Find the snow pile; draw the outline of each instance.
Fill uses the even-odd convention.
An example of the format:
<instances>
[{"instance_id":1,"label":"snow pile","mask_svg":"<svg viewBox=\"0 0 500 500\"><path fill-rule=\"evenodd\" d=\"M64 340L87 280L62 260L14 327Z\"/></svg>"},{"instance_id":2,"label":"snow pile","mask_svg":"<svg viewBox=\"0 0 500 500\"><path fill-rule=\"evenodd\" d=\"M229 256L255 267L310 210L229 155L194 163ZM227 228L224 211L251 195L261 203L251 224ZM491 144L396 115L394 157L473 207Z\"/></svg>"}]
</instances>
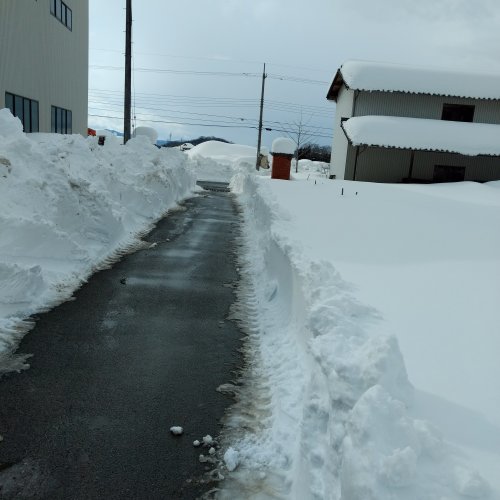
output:
<instances>
[{"instance_id":1,"label":"snow pile","mask_svg":"<svg viewBox=\"0 0 500 500\"><path fill-rule=\"evenodd\" d=\"M238 467L239 463L239 453L231 447L226 450L223 457L224 461L224 462L228 471L232 472Z\"/></svg>"},{"instance_id":2,"label":"snow pile","mask_svg":"<svg viewBox=\"0 0 500 500\"><path fill-rule=\"evenodd\" d=\"M186 156L179 152L159 150L145 137L136 137L122 147L116 137L108 136L103 147L97 146L97 138L85 139L79 135L24 134L19 120L4 108L0 113L0 198L3 202L0 217L0 371L23 367L21 358L17 364L10 356L22 334L32 325L24 320L30 315L50 307L70 297L73 291L93 272L139 243L138 237L178 201L190 195L196 178L189 168Z\"/></svg>"},{"instance_id":3,"label":"snow pile","mask_svg":"<svg viewBox=\"0 0 500 500\"><path fill-rule=\"evenodd\" d=\"M242 412L233 412L228 422L231 447L238 452L240 466L231 474L221 498L231 498L241 491L273 492L274 496L295 499L346 499L350 500L500 498L500 390L500 369L496 358L500 350L499 327L500 232L500 192L489 185L396 186L322 180L312 182L275 182L267 178L239 174L231 183L244 208L246 227L243 283L247 286L240 293L242 325L248 330L249 392Z\"/></svg>"},{"instance_id":4,"label":"snow pile","mask_svg":"<svg viewBox=\"0 0 500 500\"><path fill-rule=\"evenodd\" d=\"M362 145L432 151L449 152L472 156L481 155L500 156L500 125L412 118L380 116L363 116L347 119L342 125L349 139L354 146Z\"/></svg>"},{"instance_id":5,"label":"snow pile","mask_svg":"<svg viewBox=\"0 0 500 500\"><path fill-rule=\"evenodd\" d=\"M151 143L155 145L158 139L158 135L157 131L153 128L152 127L140 126L141 127L136 127L134 131L134 137L140 136L144 136L148 137Z\"/></svg>"},{"instance_id":6,"label":"snow pile","mask_svg":"<svg viewBox=\"0 0 500 500\"><path fill-rule=\"evenodd\" d=\"M296 167L296 163L295 159L292 159L291 174L291 178L295 180L304 180L312 182L315 182L316 180L328 178L330 169L330 164L328 163L306 159L300 159L298 163L298 170Z\"/></svg>"},{"instance_id":7,"label":"snow pile","mask_svg":"<svg viewBox=\"0 0 500 500\"><path fill-rule=\"evenodd\" d=\"M291 139L285 138L277 138L273 141L271 150L273 154L294 155L296 149L296 145Z\"/></svg>"},{"instance_id":8,"label":"snow pile","mask_svg":"<svg viewBox=\"0 0 500 500\"><path fill-rule=\"evenodd\" d=\"M240 168L248 172L256 169L256 159L257 151L255 147L225 143L218 141L207 141L196 146L187 152L188 156L192 160L198 176L198 180L228 182Z\"/></svg>"}]
</instances>

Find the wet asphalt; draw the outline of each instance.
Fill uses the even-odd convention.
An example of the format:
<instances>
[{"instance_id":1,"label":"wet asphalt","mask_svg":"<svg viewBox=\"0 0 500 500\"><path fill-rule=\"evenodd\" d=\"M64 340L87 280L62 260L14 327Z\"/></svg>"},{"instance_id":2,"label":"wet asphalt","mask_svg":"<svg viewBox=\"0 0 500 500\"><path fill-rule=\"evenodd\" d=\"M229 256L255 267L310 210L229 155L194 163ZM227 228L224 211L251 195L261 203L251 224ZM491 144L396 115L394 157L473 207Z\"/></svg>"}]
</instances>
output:
<instances>
[{"instance_id":1,"label":"wet asphalt","mask_svg":"<svg viewBox=\"0 0 500 500\"><path fill-rule=\"evenodd\" d=\"M35 328L22 341L18 352L33 353L30 370L0 379L0 499L195 499L214 485L202 482L206 465L199 462L200 449L194 448L192 442L207 434L217 437L225 410L233 401L216 391L217 386L231 381L241 361L238 350L242 336L235 323L226 319L234 297L232 286L238 279L234 253L240 222L234 201L229 193L211 191L186 201L183 208L164 218L144 240L157 245L127 256L108 270L97 273L75 295L74 299L39 317ZM168 430L175 425L183 426L184 435L173 437Z\"/></svg>"}]
</instances>

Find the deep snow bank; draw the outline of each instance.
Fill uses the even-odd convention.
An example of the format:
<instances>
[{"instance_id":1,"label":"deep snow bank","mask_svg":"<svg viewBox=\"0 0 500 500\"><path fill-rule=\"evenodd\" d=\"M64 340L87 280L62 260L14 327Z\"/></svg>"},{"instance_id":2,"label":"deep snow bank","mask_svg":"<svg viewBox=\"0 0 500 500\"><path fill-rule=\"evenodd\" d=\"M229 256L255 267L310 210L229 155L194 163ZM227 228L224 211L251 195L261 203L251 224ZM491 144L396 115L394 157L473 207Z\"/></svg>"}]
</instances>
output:
<instances>
[{"instance_id":1,"label":"deep snow bank","mask_svg":"<svg viewBox=\"0 0 500 500\"><path fill-rule=\"evenodd\" d=\"M0 197L2 209L0 215L0 372L23 367L23 359L10 356L21 336L31 325L26 317L66 299L95 270L138 242L138 236L180 200L190 195L195 183L195 177L182 153L153 147L145 137L134 138L124 147L109 136L104 147L99 147L95 138L85 139L79 135L23 134L21 123L3 108L0 112Z\"/></svg>"},{"instance_id":2,"label":"deep snow bank","mask_svg":"<svg viewBox=\"0 0 500 500\"><path fill-rule=\"evenodd\" d=\"M199 180L229 182L238 170L242 169L248 172L249 171L255 170L256 156L256 148L251 146L233 144L216 141L207 141L192 148L186 153L192 161Z\"/></svg>"},{"instance_id":3,"label":"deep snow bank","mask_svg":"<svg viewBox=\"0 0 500 500\"><path fill-rule=\"evenodd\" d=\"M477 412L475 406L459 406L442 399L447 394L427 395L411 385L414 365L409 378L398 340L409 334L392 330L393 324L371 305L379 303L363 287L368 284L360 278L368 265L399 263L399 270L413 265L413 258L421 254L419 273L435 273L436 267L425 268L423 263L432 256L443 262L455 260L457 255L488 247L488 242L468 242L468 225L474 217L456 220L451 214L458 206L446 204L447 197L464 201L470 194L468 187L404 187L332 182L282 182L256 176L238 175L231 183L244 208L246 231L244 240L246 277L250 290L243 299L247 304L251 375L250 385L260 380L244 413L235 412L227 423L232 431L231 446L238 451L243 466L232 474L220 498L230 498L239 491L251 491L247 497L266 498L268 494L294 499L344 499L348 500L500 498L496 471L500 463L500 447L496 447L499 427ZM382 265L371 289L402 310L398 317L406 319L397 326L418 334L424 343L431 337L417 328L426 328L441 339L442 371L455 364L463 339L456 339L454 346L441 321L436 331L432 326L434 316L425 312L425 293L414 315L412 302L402 299L409 286L404 281L390 282L395 288L384 288L384 275L392 275ZM427 215L440 209L455 239L440 238L441 220L435 225ZM490 211L488 186L480 186L488 222L484 234L493 231L495 215ZM490 329L483 332L490 348L496 347ZM487 325L495 324L496 308L484 319ZM498 381L497 371L488 363L490 380ZM419 371L426 372L426 358L421 356ZM476 379L479 391L492 384ZM341 187L349 187L349 196L340 198ZM449 307L450 301L441 299L441 307ZM350 284L337 271L346 271ZM462 311L462 317L475 316L472 312ZM447 287L444 281L438 287L441 293ZM464 214L472 207L465 200ZM458 253L449 252L461 243ZM445 275L434 274L445 281ZM435 197L436 207L429 198Z\"/></svg>"}]
</instances>

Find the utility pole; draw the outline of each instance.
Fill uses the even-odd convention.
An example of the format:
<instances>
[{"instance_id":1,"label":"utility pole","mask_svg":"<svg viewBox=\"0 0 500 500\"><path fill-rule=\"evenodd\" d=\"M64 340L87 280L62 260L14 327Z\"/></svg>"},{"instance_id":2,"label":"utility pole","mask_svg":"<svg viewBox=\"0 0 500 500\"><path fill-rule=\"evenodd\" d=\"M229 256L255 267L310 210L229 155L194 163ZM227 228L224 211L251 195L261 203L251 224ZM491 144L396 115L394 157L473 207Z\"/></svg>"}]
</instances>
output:
<instances>
[{"instance_id":1,"label":"utility pole","mask_svg":"<svg viewBox=\"0 0 500 500\"><path fill-rule=\"evenodd\" d=\"M130 139L131 135L131 73L132 41L132 0L126 0L126 36L125 59L125 87L124 110L124 144Z\"/></svg>"},{"instance_id":2,"label":"utility pole","mask_svg":"<svg viewBox=\"0 0 500 500\"><path fill-rule=\"evenodd\" d=\"M267 76L265 72L265 63L264 63L262 79L261 101L260 102L260 113L258 133L257 155L256 162L256 170L260 170L260 161L261 139L262 132L263 122L262 124L263 118L264 96L265 84L265 80Z\"/></svg>"}]
</instances>

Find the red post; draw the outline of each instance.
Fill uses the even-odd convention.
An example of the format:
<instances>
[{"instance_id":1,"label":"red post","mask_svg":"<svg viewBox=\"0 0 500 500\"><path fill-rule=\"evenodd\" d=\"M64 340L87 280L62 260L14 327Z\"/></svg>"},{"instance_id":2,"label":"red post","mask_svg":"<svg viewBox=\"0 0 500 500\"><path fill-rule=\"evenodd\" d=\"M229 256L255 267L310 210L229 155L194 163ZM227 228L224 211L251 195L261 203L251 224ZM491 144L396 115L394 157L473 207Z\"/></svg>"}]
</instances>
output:
<instances>
[{"instance_id":1,"label":"red post","mask_svg":"<svg viewBox=\"0 0 500 500\"><path fill-rule=\"evenodd\" d=\"M278 153L271 153L273 157L272 164L271 178L275 179L290 180L291 161L294 156L290 154Z\"/></svg>"}]
</instances>

